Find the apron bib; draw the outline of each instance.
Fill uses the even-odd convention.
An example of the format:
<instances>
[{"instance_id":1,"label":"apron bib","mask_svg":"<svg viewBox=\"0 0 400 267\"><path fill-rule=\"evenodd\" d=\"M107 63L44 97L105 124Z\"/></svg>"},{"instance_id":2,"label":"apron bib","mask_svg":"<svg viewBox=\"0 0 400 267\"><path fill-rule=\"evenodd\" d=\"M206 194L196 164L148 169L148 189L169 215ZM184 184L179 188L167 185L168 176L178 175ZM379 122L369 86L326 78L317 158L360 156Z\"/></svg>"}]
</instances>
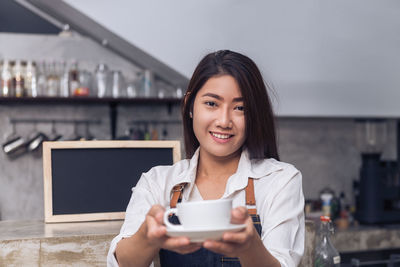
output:
<instances>
[{"instance_id":1,"label":"apron bib","mask_svg":"<svg viewBox=\"0 0 400 267\"><path fill-rule=\"evenodd\" d=\"M206 266L223 267L237 267L241 266L239 259L235 257L226 257L220 254L208 250L204 248L202 248L192 253L183 255L169 250L161 249L159 253L160 261L162 267L202 267ZM248 177L248 184L246 187L246 207L253 207L247 209L253 221L253 224L260 236L262 229L259 216L257 213L255 206L254 185L253 178ZM177 185L173 188L172 193L173 193L170 204L170 208L175 208L177 203L181 202L183 190L186 184L185 183ZM174 224L180 224L177 216L173 215L170 218L170 222Z\"/></svg>"}]
</instances>

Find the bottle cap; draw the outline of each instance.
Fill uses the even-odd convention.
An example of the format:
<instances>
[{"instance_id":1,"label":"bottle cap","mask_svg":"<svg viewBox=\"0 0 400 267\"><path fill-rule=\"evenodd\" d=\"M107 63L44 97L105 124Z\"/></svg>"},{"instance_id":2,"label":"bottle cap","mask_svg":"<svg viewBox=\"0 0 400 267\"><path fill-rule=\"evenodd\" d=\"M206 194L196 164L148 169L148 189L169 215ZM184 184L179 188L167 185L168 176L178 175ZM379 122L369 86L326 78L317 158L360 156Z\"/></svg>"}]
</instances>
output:
<instances>
[{"instance_id":1,"label":"bottle cap","mask_svg":"<svg viewBox=\"0 0 400 267\"><path fill-rule=\"evenodd\" d=\"M320 220L323 222L331 222L331 220L329 216L322 216L324 215L320 216Z\"/></svg>"},{"instance_id":2,"label":"bottle cap","mask_svg":"<svg viewBox=\"0 0 400 267\"><path fill-rule=\"evenodd\" d=\"M333 197L333 195L329 193L324 193L322 194L321 194L320 198L321 198L323 202L330 203Z\"/></svg>"}]
</instances>

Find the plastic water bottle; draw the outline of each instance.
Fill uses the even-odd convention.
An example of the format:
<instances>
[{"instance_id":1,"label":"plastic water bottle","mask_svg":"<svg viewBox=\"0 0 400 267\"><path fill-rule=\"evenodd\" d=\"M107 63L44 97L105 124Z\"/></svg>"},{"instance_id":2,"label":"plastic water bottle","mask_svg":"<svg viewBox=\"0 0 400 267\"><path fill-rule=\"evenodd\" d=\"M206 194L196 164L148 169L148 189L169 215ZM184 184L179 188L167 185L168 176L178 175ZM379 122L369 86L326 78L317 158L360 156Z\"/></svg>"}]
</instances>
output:
<instances>
[{"instance_id":1,"label":"plastic water bottle","mask_svg":"<svg viewBox=\"0 0 400 267\"><path fill-rule=\"evenodd\" d=\"M339 267L341 260L340 256L338 252L333 245L329 237L333 234L333 229L330 218L327 216L321 216L320 219L321 221L319 237L315 251L314 263L314 267Z\"/></svg>"}]
</instances>

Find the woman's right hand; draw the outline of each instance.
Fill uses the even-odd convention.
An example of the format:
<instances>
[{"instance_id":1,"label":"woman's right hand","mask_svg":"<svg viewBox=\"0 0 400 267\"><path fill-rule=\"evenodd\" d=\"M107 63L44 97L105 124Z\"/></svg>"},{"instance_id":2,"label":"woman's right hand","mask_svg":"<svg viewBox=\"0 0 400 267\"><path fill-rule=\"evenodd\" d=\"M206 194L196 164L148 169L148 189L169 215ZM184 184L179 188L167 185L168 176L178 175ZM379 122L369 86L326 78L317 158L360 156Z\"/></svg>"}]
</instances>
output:
<instances>
[{"instance_id":1,"label":"woman's right hand","mask_svg":"<svg viewBox=\"0 0 400 267\"><path fill-rule=\"evenodd\" d=\"M176 252L182 254L186 254L191 253L201 248L201 243L190 243L189 237L170 237L165 234L167 234L166 227L163 222L163 218L165 210L161 205L153 205L147 214L144 222L141 228L142 232L147 241L150 245Z\"/></svg>"}]
</instances>

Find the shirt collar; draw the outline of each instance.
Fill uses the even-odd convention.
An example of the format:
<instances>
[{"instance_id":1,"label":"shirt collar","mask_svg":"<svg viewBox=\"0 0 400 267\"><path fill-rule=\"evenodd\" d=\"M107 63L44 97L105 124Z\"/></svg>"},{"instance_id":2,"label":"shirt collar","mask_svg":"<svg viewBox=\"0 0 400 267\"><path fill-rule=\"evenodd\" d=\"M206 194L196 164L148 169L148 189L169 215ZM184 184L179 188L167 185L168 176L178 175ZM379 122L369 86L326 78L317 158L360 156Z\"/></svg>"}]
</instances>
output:
<instances>
[{"instance_id":1,"label":"shirt collar","mask_svg":"<svg viewBox=\"0 0 400 267\"><path fill-rule=\"evenodd\" d=\"M238 165L237 172L230 177L227 183L227 189L224 196L228 196L238 190L244 189L247 185L249 176L251 178L258 179L266 177L272 173L282 169L278 164L275 164L273 159L250 159L250 154L247 149L243 149Z\"/></svg>"},{"instance_id":2,"label":"shirt collar","mask_svg":"<svg viewBox=\"0 0 400 267\"><path fill-rule=\"evenodd\" d=\"M245 148L242 152L239 162L237 172L238 174L256 179L258 179L269 175L274 172L282 169L282 167L278 165L276 160L272 159L250 159L250 152Z\"/></svg>"},{"instance_id":3,"label":"shirt collar","mask_svg":"<svg viewBox=\"0 0 400 267\"><path fill-rule=\"evenodd\" d=\"M237 172L230 177L227 184L227 188L226 193L230 194L235 191L245 188L247 185L249 177L256 179L262 178L282 169L276 160L272 159L264 160L266 159L254 159L250 160L250 156L247 149L243 149L238 165ZM188 183L185 188L183 195L183 198L187 200L189 197L195 183L197 169L199 156L199 147L197 149L192 157L189 162L189 166L173 180L172 187L181 183Z\"/></svg>"}]
</instances>

